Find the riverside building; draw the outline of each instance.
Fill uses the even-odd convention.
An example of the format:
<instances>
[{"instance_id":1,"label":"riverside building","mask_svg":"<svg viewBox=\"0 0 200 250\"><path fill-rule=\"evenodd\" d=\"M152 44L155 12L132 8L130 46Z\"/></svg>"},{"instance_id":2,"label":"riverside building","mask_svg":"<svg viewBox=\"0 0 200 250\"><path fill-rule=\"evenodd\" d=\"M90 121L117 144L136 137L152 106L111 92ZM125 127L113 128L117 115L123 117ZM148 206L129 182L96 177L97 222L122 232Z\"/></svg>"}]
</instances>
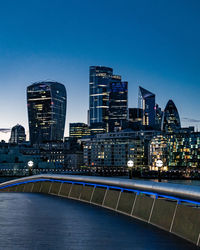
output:
<instances>
[{"instance_id":1,"label":"riverside building","mask_svg":"<svg viewBox=\"0 0 200 250\"><path fill-rule=\"evenodd\" d=\"M53 142L63 141L65 123L66 113L66 104L67 96L65 87L63 84L56 82L52 82L46 81L48 82L41 82L35 83L27 87L27 98L28 114L29 126L30 140L31 144L39 144L47 142Z\"/></svg>"},{"instance_id":2,"label":"riverside building","mask_svg":"<svg viewBox=\"0 0 200 250\"><path fill-rule=\"evenodd\" d=\"M127 167L128 160L134 160L134 168L144 169L148 169L148 148L149 142L153 136L158 132L155 131L122 131L113 133L99 134L94 137L82 139L83 147L84 163L86 166L105 167Z\"/></svg>"}]
</instances>

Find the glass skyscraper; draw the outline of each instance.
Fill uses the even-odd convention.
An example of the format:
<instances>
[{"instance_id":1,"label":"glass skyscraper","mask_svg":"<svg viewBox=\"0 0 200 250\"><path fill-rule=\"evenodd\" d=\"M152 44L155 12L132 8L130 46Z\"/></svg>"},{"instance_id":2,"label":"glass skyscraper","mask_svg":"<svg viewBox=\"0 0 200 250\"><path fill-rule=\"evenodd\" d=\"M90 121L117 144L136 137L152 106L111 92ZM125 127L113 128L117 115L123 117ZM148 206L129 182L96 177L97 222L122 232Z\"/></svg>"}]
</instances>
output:
<instances>
[{"instance_id":1,"label":"glass skyscraper","mask_svg":"<svg viewBox=\"0 0 200 250\"><path fill-rule=\"evenodd\" d=\"M127 120L128 106L128 82L124 82L118 81L116 82L111 82L110 84L109 97L109 109L108 113L109 119L109 132L120 130L124 127L123 126Z\"/></svg>"},{"instance_id":2,"label":"glass skyscraper","mask_svg":"<svg viewBox=\"0 0 200 250\"><path fill-rule=\"evenodd\" d=\"M94 124L95 123L107 123L108 119L109 95L108 91L109 85L110 80L113 74L113 69L108 67L98 66L92 66L90 67L89 86L90 84L89 91L89 107L90 125Z\"/></svg>"},{"instance_id":3,"label":"glass skyscraper","mask_svg":"<svg viewBox=\"0 0 200 250\"><path fill-rule=\"evenodd\" d=\"M138 105L138 109L139 108L143 110L143 113L142 124L145 125L153 127L155 126L156 111L154 110L156 109L155 102L155 94L151 93L151 92L141 87L139 87Z\"/></svg>"},{"instance_id":4,"label":"glass skyscraper","mask_svg":"<svg viewBox=\"0 0 200 250\"><path fill-rule=\"evenodd\" d=\"M117 75L113 75L113 69L108 67L100 66L90 66L89 86L90 84L89 91L89 123L91 131L97 129L103 132L109 131L109 120L112 120L112 124L115 118L117 124L118 122L119 118L124 116L122 113L124 109L126 117L127 115L127 107L126 110L122 107L127 104L127 82L121 83L121 76ZM115 113L117 109L113 106L116 106L115 98L119 99L121 97L124 101L124 96L126 96L126 102L121 102L120 106L121 106L119 113ZM116 89L123 89L123 95L118 91L117 95ZM112 107L111 102L113 105Z\"/></svg>"},{"instance_id":5,"label":"glass skyscraper","mask_svg":"<svg viewBox=\"0 0 200 250\"><path fill-rule=\"evenodd\" d=\"M26 136L24 127L18 124L12 128L11 132L11 136L9 142L13 144L18 144L26 141Z\"/></svg>"},{"instance_id":6,"label":"glass skyscraper","mask_svg":"<svg viewBox=\"0 0 200 250\"><path fill-rule=\"evenodd\" d=\"M30 140L31 144L38 144L48 142L57 142L63 140L65 123L66 113L66 102L67 98L65 86L63 84L56 82L52 82L48 81L46 82L41 82L35 83L27 87L27 100L28 112L29 126Z\"/></svg>"},{"instance_id":7,"label":"glass skyscraper","mask_svg":"<svg viewBox=\"0 0 200 250\"><path fill-rule=\"evenodd\" d=\"M155 107L156 110L155 115L156 113L155 120L155 127L157 130L161 130L162 120L163 114L163 112L157 103Z\"/></svg>"},{"instance_id":8,"label":"glass skyscraper","mask_svg":"<svg viewBox=\"0 0 200 250\"><path fill-rule=\"evenodd\" d=\"M163 114L162 125L162 130L167 133L171 133L175 132L181 128L181 124L179 114L177 109L173 101L171 100L169 100L166 106Z\"/></svg>"}]
</instances>

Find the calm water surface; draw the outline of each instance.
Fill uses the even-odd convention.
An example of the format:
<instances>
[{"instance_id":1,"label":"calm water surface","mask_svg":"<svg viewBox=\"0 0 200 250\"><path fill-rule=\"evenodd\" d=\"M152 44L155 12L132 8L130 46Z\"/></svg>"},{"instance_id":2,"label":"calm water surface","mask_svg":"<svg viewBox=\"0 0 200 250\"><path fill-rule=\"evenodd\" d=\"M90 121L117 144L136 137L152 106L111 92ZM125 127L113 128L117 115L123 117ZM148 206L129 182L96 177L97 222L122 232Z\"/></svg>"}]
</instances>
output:
<instances>
[{"instance_id":1,"label":"calm water surface","mask_svg":"<svg viewBox=\"0 0 200 250\"><path fill-rule=\"evenodd\" d=\"M148 224L114 212L109 210L88 204L68 199L61 198L48 195L24 193L0 193L0 249L16 250L48 249L48 250L71 249L95 250L110 249L122 250L131 249L140 250L144 249L152 250L159 249L163 250L176 249L186 250L200 249L191 244L173 235Z\"/></svg>"}]
</instances>

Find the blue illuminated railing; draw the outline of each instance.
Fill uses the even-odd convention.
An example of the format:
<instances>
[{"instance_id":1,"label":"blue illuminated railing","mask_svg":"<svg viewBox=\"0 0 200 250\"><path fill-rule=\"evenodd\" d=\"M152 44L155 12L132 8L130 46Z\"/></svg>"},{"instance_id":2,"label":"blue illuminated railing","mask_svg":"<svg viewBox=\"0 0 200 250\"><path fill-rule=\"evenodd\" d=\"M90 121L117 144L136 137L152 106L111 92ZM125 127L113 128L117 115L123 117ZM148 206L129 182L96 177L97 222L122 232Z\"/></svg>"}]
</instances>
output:
<instances>
[{"instance_id":1,"label":"blue illuminated railing","mask_svg":"<svg viewBox=\"0 0 200 250\"><path fill-rule=\"evenodd\" d=\"M40 178L42 179L33 179L19 182L10 184L3 186L0 187L0 190L3 189L11 187L29 183L44 182L46 181L51 182L68 183L73 184L77 184L85 186L85 185L89 186L98 187L103 187L107 189L111 189L120 190L121 192L126 191L136 193L136 195L143 194L144 194L156 197L155 198L155 199L159 198L159 197L177 201L178 205L179 204L183 202L193 204L200 206L200 202L186 199L178 198L179 197L165 195L153 192L148 192L146 191L133 189L121 187L110 185L106 185L89 182L75 181L68 180L50 179Z\"/></svg>"}]
</instances>

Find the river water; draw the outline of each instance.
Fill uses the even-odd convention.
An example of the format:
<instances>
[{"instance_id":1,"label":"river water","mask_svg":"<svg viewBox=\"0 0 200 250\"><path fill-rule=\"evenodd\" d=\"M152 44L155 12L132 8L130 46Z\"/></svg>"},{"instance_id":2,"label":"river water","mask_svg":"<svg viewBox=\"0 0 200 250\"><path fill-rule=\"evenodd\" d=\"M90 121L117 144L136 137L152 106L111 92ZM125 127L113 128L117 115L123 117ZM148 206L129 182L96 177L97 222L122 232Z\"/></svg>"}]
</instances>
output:
<instances>
[{"instance_id":1,"label":"river water","mask_svg":"<svg viewBox=\"0 0 200 250\"><path fill-rule=\"evenodd\" d=\"M103 208L73 200L48 195L25 193L0 193L0 249L7 250L35 250L39 249L57 250L62 249L77 250L81 249L86 250L124 250L128 249L143 250L153 250L157 249L164 250L175 249L188 250L199 249L194 245L171 234L146 223L112 211Z\"/></svg>"}]
</instances>

